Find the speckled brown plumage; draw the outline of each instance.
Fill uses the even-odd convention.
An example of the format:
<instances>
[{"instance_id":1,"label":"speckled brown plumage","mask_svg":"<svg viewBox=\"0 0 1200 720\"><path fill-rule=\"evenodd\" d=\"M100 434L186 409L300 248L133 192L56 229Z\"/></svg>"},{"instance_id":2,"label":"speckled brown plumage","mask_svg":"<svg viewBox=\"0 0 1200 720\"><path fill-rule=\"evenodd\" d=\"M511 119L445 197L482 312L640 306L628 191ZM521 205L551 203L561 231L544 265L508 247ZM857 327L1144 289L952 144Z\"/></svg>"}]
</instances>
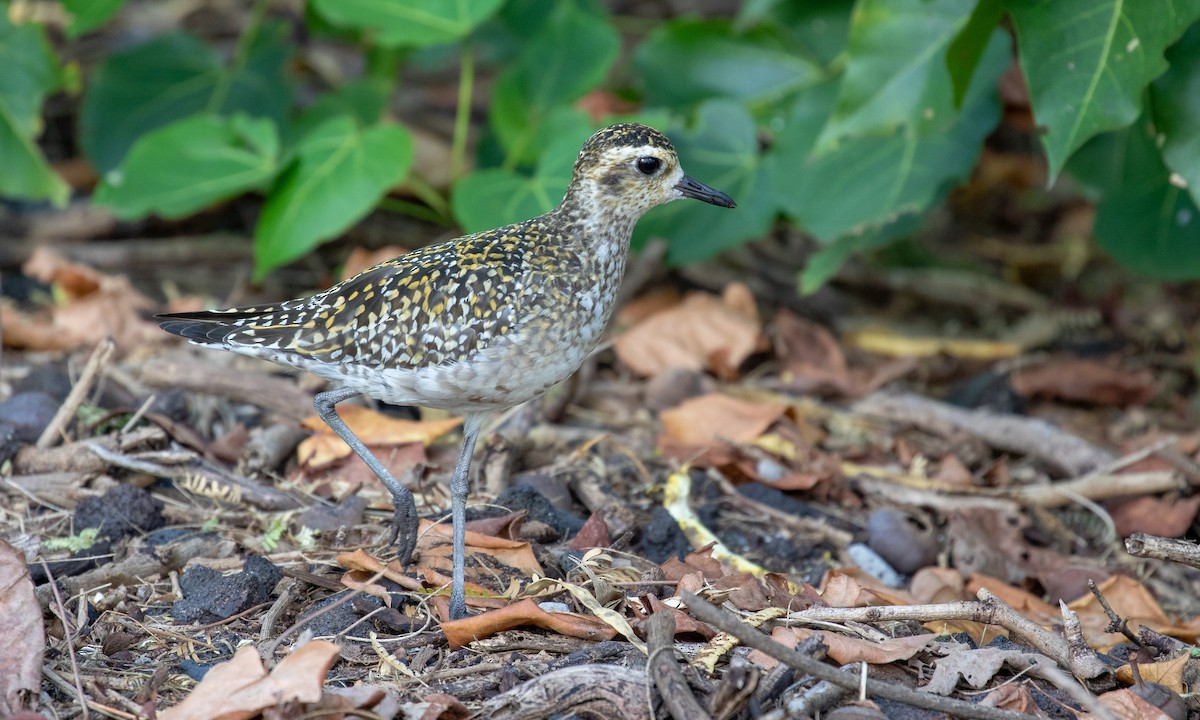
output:
<instances>
[{"instance_id":1,"label":"speckled brown plumage","mask_svg":"<svg viewBox=\"0 0 1200 720\"><path fill-rule=\"evenodd\" d=\"M414 534L415 512L410 495L337 417L333 404L359 393L392 403L442 408L464 415L464 447L452 484L455 522L455 568L451 615L463 614L460 528L471 450L482 419L494 410L515 405L542 394L574 372L598 342L610 316L624 270L634 223L650 208L685 196L732 208L732 199L684 175L669 139L647 126L629 123L601 129L583 145L562 203L549 213L530 220L422 248L377 265L319 294L273 305L161 316L163 329L196 342L299 367L343 384L316 397L318 412L372 468L394 493L398 524ZM410 552L416 535L403 546Z\"/></svg>"}]
</instances>

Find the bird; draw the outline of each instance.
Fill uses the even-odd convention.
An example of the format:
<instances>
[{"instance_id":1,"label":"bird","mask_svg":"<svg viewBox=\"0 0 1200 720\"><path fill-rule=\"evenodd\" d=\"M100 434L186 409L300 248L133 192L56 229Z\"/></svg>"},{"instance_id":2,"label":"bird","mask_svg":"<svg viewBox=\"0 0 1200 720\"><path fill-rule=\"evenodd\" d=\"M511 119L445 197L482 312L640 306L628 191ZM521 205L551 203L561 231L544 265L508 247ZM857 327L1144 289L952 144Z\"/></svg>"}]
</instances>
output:
<instances>
[{"instance_id":1,"label":"bird","mask_svg":"<svg viewBox=\"0 0 1200 720\"><path fill-rule=\"evenodd\" d=\"M600 129L583 143L562 201L552 211L528 220L426 246L385 261L312 296L268 304L207 311L167 313L156 316L162 329L198 344L265 359L308 371L339 385L315 395L314 409L391 491L394 508L390 539L403 566L409 564L416 546L418 522L414 498L342 420L334 406L360 394L390 404L442 409L462 416L463 438L450 484L453 546L449 618L465 618L465 515L471 459L481 427L498 412L540 396L573 374L598 344L610 318L625 269L634 225L648 209L685 197L729 209L737 206L730 196L685 174L672 142L663 133L640 123L620 123Z\"/></svg>"}]
</instances>

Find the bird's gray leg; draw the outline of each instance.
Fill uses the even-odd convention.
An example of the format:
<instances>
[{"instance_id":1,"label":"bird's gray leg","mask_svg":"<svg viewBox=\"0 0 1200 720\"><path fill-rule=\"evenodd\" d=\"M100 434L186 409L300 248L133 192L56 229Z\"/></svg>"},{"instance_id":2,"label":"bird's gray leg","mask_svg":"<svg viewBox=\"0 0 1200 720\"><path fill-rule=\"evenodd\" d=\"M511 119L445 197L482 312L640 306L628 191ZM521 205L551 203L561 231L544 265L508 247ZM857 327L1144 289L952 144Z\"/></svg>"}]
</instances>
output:
<instances>
[{"instance_id":1,"label":"bird's gray leg","mask_svg":"<svg viewBox=\"0 0 1200 720\"><path fill-rule=\"evenodd\" d=\"M397 544L397 557L402 564L408 565L416 546L418 525L415 503L412 493L394 477L338 415L334 406L338 403L362 393L347 387L342 387L317 394L314 399L314 406L319 417L345 441L392 493L394 512L389 544Z\"/></svg>"},{"instance_id":2,"label":"bird's gray leg","mask_svg":"<svg viewBox=\"0 0 1200 720\"><path fill-rule=\"evenodd\" d=\"M464 416L463 432L464 438L451 483L453 545L451 594L450 605L450 620L456 620L467 616L465 597L465 512L469 489L468 477L474 449L482 424L487 417L487 413L469 413Z\"/></svg>"}]
</instances>

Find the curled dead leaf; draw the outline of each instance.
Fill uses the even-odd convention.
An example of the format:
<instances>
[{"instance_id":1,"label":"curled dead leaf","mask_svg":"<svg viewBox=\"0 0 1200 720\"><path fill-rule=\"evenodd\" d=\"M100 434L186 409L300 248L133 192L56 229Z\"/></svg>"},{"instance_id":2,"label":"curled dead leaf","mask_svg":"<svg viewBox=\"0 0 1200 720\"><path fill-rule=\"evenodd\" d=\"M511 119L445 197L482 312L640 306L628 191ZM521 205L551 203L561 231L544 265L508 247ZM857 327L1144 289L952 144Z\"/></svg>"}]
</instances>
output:
<instances>
[{"instance_id":1,"label":"curled dead leaf","mask_svg":"<svg viewBox=\"0 0 1200 720\"><path fill-rule=\"evenodd\" d=\"M612 639L616 634L616 630L597 618L571 613L550 613L544 610L532 599L526 599L505 607L462 619L442 623L441 627L451 648L458 649L473 641L489 637L497 633L520 626L531 625L572 637L597 641Z\"/></svg>"}]
</instances>

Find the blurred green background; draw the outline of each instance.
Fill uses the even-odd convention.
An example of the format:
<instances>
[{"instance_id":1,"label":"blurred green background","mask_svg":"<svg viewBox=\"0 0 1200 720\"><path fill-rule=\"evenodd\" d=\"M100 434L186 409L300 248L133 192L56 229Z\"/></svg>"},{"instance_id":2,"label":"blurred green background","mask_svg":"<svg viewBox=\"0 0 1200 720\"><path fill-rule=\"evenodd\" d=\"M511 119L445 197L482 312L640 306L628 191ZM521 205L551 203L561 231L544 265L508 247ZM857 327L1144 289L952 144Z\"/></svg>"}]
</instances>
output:
<instances>
[{"instance_id":1,"label":"blurred green background","mask_svg":"<svg viewBox=\"0 0 1200 720\"><path fill-rule=\"evenodd\" d=\"M688 173L734 196L739 210L668 206L655 210L638 227L638 238L663 237L672 263L698 262L784 226L807 233L819 246L798 279L801 290L817 288L853 253L890 244L917 232L954 189L969 180L1006 107L1024 104L1032 118L1033 149L1044 161L1040 188L1063 182L1064 173L1097 208L1093 237L1104 251L1137 273L1164 279L1200 278L1200 0L748 0L740 4L702 3L703 13L674 4L522 0L256 0L244 3L235 27L205 33L183 28L168 15L205 10L129 0L0 1L0 195L11 200L64 202L83 193L124 219L183 218L250 192L264 197L252 224L257 278L338 236L379 205L470 232L544 213L561 199L579 144L597 127L630 117L664 129L675 141ZM79 103L75 142L99 178L94 187L70 185L46 160L42 103L54 93ZM440 155L422 155L422 99L435 96L449 109Z\"/></svg>"}]
</instances>

